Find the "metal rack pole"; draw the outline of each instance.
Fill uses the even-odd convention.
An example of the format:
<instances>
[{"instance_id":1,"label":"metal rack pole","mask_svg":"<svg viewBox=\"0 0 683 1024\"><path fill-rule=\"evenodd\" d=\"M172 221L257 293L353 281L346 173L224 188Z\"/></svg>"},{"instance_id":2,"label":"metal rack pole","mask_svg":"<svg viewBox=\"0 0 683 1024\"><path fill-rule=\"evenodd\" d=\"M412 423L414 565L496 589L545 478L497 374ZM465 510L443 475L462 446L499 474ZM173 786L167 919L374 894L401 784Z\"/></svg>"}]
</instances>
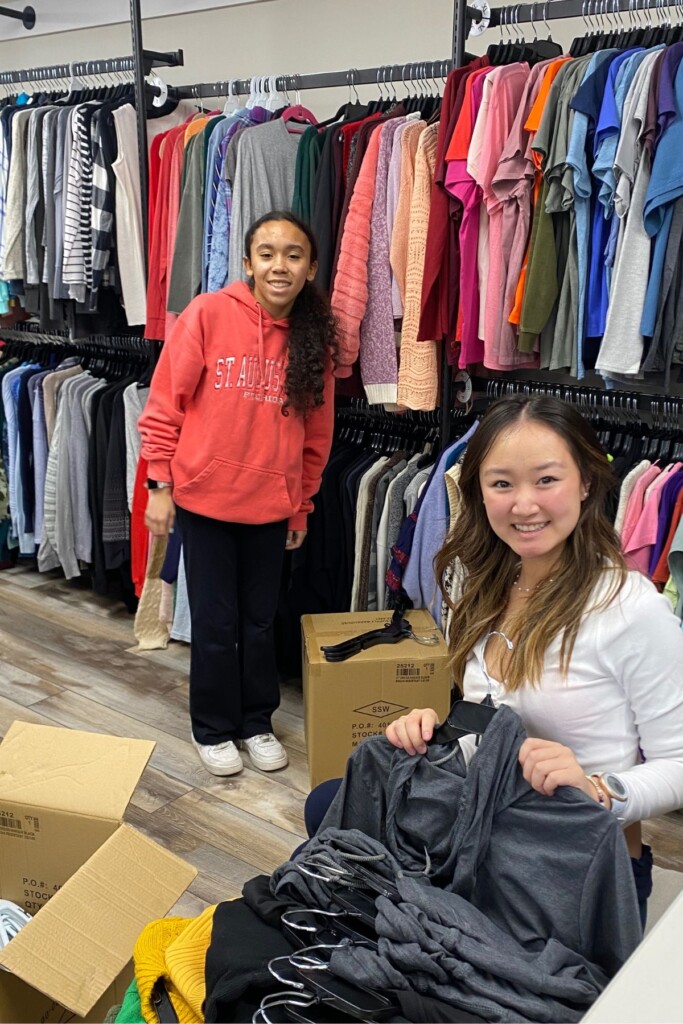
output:
<instances>
[{"instance_id":1,"label":"metal rack pole","mask_svg":"<svg viewBox=\"0 0 683 1024\"><path fill-rule=\"evenodd\" d=\"M134 70L135 62L132 56L120 57L60 64L17 70L0 70L0 84L20 84L34 81L43 82L48 81L67 80L74 76L79 77L86 77ZM182 51L164 54L144 51L145 68L182 65Z\"/></svg>"},{"instance_id":2,"label":"metal rack pole","mask_svg":"<svg viewBox=\"0 0 683 1024\"><path fill-rule=\"evenodd\" d=\"M448 72L453 64L449 58L438 61L428 61L379 66L360 70L355 68L344 71L278 76L276 80L276 87L279 91L299 89L303 91L323 88L354 87L361 85L392 84L419 79L440 77ZM238 79L177 86L176 93L184 98L219 96L226 96L229 85L234 95L247 95L251 87L251 79Z\"/></svg>"},{"instance_id":3,"label":"metal rack pole","mask_svg":"<svg viewBox=\"0 0 683 1024\"><path fill-rule=\"evenodd\" d=\"M465 62L465 49L467 36L469 31L470 17L471 10L467 6L467 0L455 0L454 5L453 28L453 66L456 68L462 67Z\"/></svg>"},{"instance_id":4,"label":"metal rack pole","mask_svg":"<svg viewBox=\"0 0 683 1024\"><path fill-rule=\"evenodd\" d=\"M149 186L148 143L146 117L145 70L142 34L141 0L130 0L130 14L134 69L134 89L137 120L140 174L142 225L145 277L148 270L148 200Z\"/></svg>"},{"instance_id":5,"label":"metal rack pole","mask_svg":"<svg viewBox=\"0 0 683 1024\"><path fill-rule=\"evenodd\" d=\"M452 386L450 365L448 361L447 342L444 338L441 343L440 388L439 430L441 445L445 446L448 442L450 436L451 418L451 392ZM465 64L465 47L469 24L467 0L454 0L452 49L453 55L453 68L459 68Z\"/></svg>"},{"instance_id":6,"label":"metal rack pole","mask_svg":"<svg viewBox=\"0 0 683 1024\"><path fill-rule=\"evenodd\" d=\"M553 0L549 2L543 2L515 4L503 7L492 7L490 13L490 27L501 25L501 12L511 13L510 23L517 24L526 22L533 23L552 20L577 18L596 13L593 4L587 5L586 0ZM652 4L647 0L610 0L609 14L628 13L651 10ZM657 9L678 7L676 0L666 0L657 5Z\"/></svg>"}]
</instances>

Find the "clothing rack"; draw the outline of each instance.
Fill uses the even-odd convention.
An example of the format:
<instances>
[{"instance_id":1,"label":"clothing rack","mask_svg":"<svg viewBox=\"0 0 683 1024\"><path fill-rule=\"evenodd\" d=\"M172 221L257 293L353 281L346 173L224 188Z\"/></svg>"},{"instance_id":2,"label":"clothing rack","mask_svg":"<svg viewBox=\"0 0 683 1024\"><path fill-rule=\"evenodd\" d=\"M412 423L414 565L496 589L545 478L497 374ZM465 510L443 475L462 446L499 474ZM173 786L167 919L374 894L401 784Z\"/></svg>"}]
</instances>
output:
<instances>
[{"instance_id":1,"label":"clothing rack","mask_svg":"<svg viewBox=\"0 0 683 1024\"><path fill-rule=\"evenodd\" d=\"M360 85L392 86L401 83L409 84L415 81L442 78L450 69L453 62L449 59L439 61L411 62L360 69L353 68L345 71L307 74L284 75L275 77L275 87L279 91L348 87L353 89ZM221 97L231 93L236 96L249 94L253 79L237 79L181 86L175 88L175 93L182 98Z\"/></svg>"},{"instance_id":2,"label":"clothing rack","mask_svg":"<svg viewBox=\"0 0 683 1024\"><path fill-rule=\"evenodd\" d=\"M507 26L513 28L522 23L538 24L561 19L581 18L587 23L594 17L605 18L614 14L642 12L660 14L663 9L679 9L676 0L656 0L656 5L650 0L610 0L608 7L597 0L549 0L496 7L490 7L481 0L474 0L486 10L468 4L466 0L455 0L453 48L453 67L462 67L466 60L465 43L473 24L487 18L487 27ZM490 396L492 385L504 386L496 395L521 392L551 394L566 400L573 400L572 395L583 395L586 402L602 403L606 398L609 408L609 396L615 396L615 401L632 403L631 408L638 410L638 401L654 403L661 401L669 409L680 410L681 396L660 395L636 391L607 391L602 388L551 382L542 382L516 378L475 378L471 379L474 390L483 390ZM444 370L442 385L442 406L447 406L446 393L450 394L447 375Z\"/></svg>"},{"instance_id":3,"label":"clothing rack","mask_svg":"<svg viewBox=\"0 0 683 1024\"><path fill-rule=\"evenodd\" d=\"M275 81L277 90L285 91L289 89L304 90L344 87L353 89L359 85L376 85L381 88L403 82L409 84L414 81L436 79L444 76L453 66L461 66L451 58L437 61L409 62L404 64L382 65L375 67L334 72L278 76ZM252 79L228 80L211 83L201 83L176 87L176 94L183 98L197 99L203 97L234 95L247 95L252 87ZM451 375L446 353L443 346L441 373L441 395L439 432L441 439L447 439L450 432ZM454 39L456 38L455 27L458 15L454 13ZM464 36L461 64L465 61ZM456 0L456 8L460 6L460 0Z\"/></svg>"},{"instance_id":4,"label":"clothing rack","mask_svg":"<svg viewBox=\"0 0 683 1024\"><path fill-rule=\"evenodd\" d=\"M397 64L345 71L278 77L275 82L278 89L292 88L302 90L342 87L353 88L358 85L383 85L405 80L405 69L412 68L407 81L435 78L464 63L466 58L465 43L469 28L467 0L454 0L453 17L452 50L450 59L401 65ZM142 17L140 0L130 0L130 16L135 76L136 108L142 111L144 94ZM226 86L230 87L234 95L243 95L250 91L251 79L229 83L225 81L182 86L175 93L182 98L193 98L226 95ZM147 135L145 118L138 117L139 146L141 166L141 194L143 213L143 235L145 254L147 256L148 226L144 212L148 207ZM439 425L440 438L448 439L450 429L451 375L444 346L442 346L441 389L441 403Z\"/></svg>"},{"instance_id":5,"label":"clothing rack","mask_svg":"<svg viewBox=\"0 0 683 1024\"><path fill-rule=\"evenodd\" d=\"M595 17L602 19L624 13L631 15L637 12L651 13L654 9L657 16L667 9L680 10L680 5L674 0L656 0L655 5L649 0L610 0L608 7L597 0L540 0L535 2L493 7L485 12L477 7L467 5L466 0L457 0L458 16L454 21L454 54L460 52L464 54L465 41L473 25L486 19L486 27L514 27L524 23L536 24L561 19L582 18L585 22ZM453 65L462 67L463 59Z\"/></svg>"},{"instance_id":6,"label":"clothing rack","mask_svg":"<svg viewBox=\"0 0 683 1024\"><path fill-rule=\"evenodd\" d=\"M136 111L141 112L145 111L145 77L155 68L183 66L184 60L183 50L163 52L141 49L141 37L133 40L134 53L130 56L93 60L0 72L0 85L22 85L29 82L52 82L71 79L126 72L134 72L134 90ZM145 261L147 256L147 216L148 175L146 118L139 113L137 118L141 181L142 219Z\"/></svg>"},{"instance_id":7,"label":"clothing rack","mask_svg":"<svg viewBox=\"0 0 683 1024\"><path fill-rule=\"evenodd\" d=\"M623 13L632 13L640 11L647 13L654 11L658 16L663 10L680 6L673 0L657 0L656 5L646 0L611 0L607 7L594 0L543 0L537 3L524 3L505 7L491 8L489 26L511 25L515 26L521 23L535 23L561 19L584 18L597 16L601 18ZM474 8L474 20L481 20L481 13Z\"/></svg>"},{"instance_id":8,"label":"clothing rack","mask_svg":"<svg viewBox=\"0 0 683 1024\"><path fill-rule=\"evenodd\" d=\"M5 328L0 326L0 341L9 339L22 340L32 344L40 342L73 344L74 346L105 341L109 336L94 334L87 338L73 339L68 330L57 328L46 331L37 323L28 321ZM156 343L147 341L140 333L133 331L129 333L118 331L114 336L119 339L124 338L141 341L153 348Z\"/></svg>"},{"instance_id":9,"label":"clothing rack","mask_svg":"<svg viewBox=\"0 0 683 1024\"><path fill-rule=\"evenodd\" d=\"M599 414L606 418L637 421L645 414L650 416L653 426L661 426L673 432L683 432L683 395L645 394L641 392L622 390L606 390L602 387L577 384L573 385L529 379L514 379L507 377L470 377L474 396L484 393L488 401L492 401L511 395L522 394L530 396L540 396L555 397L579 406L589 414Z\"/></svg>"},{"instance_id":10,"label":"clothing rack","mask_svg":"<svg viewBox=\"0 0 683 1024\"><path fill-rule=\"evenodd\" d=\"M31 82L47 83L70 79L74 77L89 77L135 71L135 58L131 56L119 57L45 66L34 68L0 71L0 85L20 85ZM148 74L152 68L179 66L183 64L183 50L172 53L162 53L154 51L144 51L143 58L144 73Z\"/></svg>"}]
</instances>

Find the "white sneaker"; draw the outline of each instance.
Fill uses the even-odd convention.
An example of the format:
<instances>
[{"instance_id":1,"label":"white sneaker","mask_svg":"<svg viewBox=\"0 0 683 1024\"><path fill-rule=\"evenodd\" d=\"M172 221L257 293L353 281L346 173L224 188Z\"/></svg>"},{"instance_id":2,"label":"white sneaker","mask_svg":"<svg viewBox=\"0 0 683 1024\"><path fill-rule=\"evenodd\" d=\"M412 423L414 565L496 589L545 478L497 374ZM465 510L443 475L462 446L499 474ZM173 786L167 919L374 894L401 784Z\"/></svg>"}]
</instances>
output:
<instances>
[{"instance_id":1,"label":"white sneaker","mask_svg":"<svg viewBox=\"0 0 683 1024\"><path fill-rule=\"evenodd\" d=\"M243 768L243 761L233 740L213 745L201 745L192 735L192 742L204 767L207 771L216 776L229 776L240 772Z\"/></svg>"},{"instance_id":2,"label":"white sneaker","mask_svg":"<svg viewBox=\"0 0 683 1024\"><path fill-rule=\"evenodd\" d=\"M272 733L264 733L242 740L242 744L248 751L252 764L257 768L263 771L271 771L283 768L288 765L288 756L283 746Z\"/></svg>"}]
</instances>

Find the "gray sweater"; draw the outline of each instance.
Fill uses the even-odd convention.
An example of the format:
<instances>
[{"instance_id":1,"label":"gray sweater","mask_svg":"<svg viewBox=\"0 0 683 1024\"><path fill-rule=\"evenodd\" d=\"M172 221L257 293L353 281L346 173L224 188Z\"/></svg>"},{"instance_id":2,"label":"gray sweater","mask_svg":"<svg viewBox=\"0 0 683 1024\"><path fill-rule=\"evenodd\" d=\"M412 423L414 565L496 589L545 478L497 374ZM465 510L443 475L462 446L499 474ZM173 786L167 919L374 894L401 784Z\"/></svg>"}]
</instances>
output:
<instances>
[{"instance_id":1,"label":"gray sweater","mask_svg":"<svg viewBox=\"0 0 683 1024\"><path fill-rule=\"evenodd\" d=\"M300 136L289 132L284 120L278 119L250 128L244 132L240 140L233 190L229 261L228 283L246 278L243 268L244 240L246 231L255 220L272 210L291 210L293 199L297 153Z\"/></svg>"}]
</instances>

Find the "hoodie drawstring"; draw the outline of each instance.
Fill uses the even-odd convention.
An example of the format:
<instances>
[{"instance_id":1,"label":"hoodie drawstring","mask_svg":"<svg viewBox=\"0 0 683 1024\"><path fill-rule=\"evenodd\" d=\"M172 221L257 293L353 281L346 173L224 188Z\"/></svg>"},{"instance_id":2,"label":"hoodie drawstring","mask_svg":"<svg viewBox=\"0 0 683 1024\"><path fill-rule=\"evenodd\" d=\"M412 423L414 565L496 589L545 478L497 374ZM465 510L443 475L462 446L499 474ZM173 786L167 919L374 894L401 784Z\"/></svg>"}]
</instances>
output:
<instances>
[{"instance_id":1,"label":"hoodie drawstring","mask_svg":"<svg viewBox=\"0 0 683 1024\"><path fill-rule=\"evenodd\" d=\"M264 344L263 325L262 321L263 315L262 307L258 303L258 357L259 363L260 387L265 390L266 385L265 374L265 354Z\"/></svg>"}]
</instances>

